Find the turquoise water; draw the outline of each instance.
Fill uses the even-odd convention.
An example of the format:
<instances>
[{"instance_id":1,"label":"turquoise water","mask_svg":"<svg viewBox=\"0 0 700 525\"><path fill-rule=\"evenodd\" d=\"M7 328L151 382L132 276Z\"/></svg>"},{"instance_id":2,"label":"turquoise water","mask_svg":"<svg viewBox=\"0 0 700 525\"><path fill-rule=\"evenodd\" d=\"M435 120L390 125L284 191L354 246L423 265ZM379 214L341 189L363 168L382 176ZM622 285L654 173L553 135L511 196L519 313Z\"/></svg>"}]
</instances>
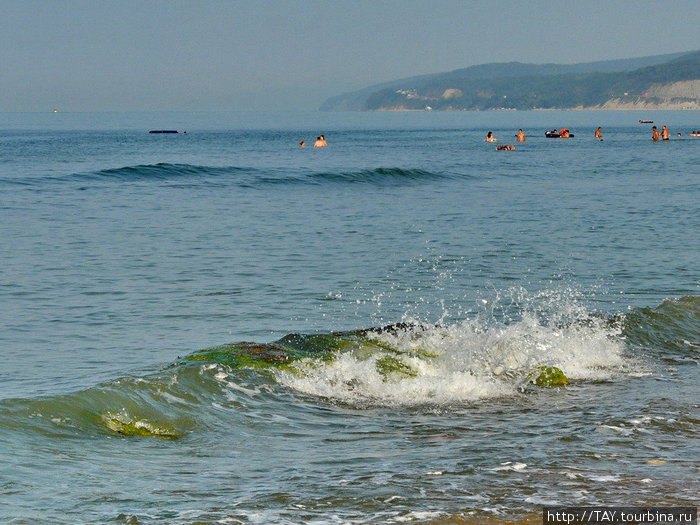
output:
<instances>
[{"instance_id":1,"label":"turquoise water","mask_svg":"<svg viewBox=\"0 0 700 525\"><path fill-rule=\"evenodd\" d=\"M0 371L0 519L16 523L374 523L530 519L546 504L607 505L696 505L700 474L700 356L700 139L686 136L700 125L699 112L547 112L224 114L1 114L0 128L0 346L4 357ZM515 151L499 151L482 139L490 129L502 144L512 143L519 127L529 136ZM654 144L639 118L670 126L672 141ZM544 130L570 127L573 140L545 139ZM562 371L566 385L537 380L544 369ZM329 148L297 147L323 133ZM148 129L183 129L187 134L150 136ZM597 126L603 126L604 142L592 138Z\"/></svg>"}]
</instances>

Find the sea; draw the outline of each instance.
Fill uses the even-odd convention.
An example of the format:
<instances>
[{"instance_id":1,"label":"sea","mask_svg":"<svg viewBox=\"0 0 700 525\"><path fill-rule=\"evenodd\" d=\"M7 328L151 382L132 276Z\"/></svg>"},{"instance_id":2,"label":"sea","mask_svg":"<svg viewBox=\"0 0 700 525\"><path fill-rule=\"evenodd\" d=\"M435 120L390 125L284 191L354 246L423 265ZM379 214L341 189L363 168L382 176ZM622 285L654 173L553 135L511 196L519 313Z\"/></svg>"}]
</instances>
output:
<instances>
[{"instance_id":1,"label":"sea","mask_svg":"<svg viewBox=\"0 0 700 525\"><path fill-rule=\"evenodd\" d=\"M0 113L0 522L14 524L210 524L539 523L545 506L697 506L700 489L700 137L688 136L700 127L700 111L494 111L482 112ZM652 143L650 122L670 127L670 141ZM545 138L545 130L567 127L574 136L568 140ZM519 127L528 135L525 143L514 142ZM311 147L322 133L329 146ZM187 133L151 134L149 130L179 130ZM499 142L483 141L490 130ZM593 138L602 125L603 141Z\"/></svg>"}]
</instances>

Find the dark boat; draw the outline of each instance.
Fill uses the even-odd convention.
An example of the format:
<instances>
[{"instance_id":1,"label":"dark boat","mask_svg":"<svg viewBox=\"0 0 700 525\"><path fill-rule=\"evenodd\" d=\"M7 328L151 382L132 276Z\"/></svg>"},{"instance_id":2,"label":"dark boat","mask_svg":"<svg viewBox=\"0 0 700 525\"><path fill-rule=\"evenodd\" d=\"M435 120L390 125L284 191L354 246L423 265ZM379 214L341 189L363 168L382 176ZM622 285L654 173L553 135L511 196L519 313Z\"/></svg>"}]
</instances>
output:
<instances>
[{"instance_id":1,"label":"dark boat","mask_svg":"<svg viewBox=\"0 0 700 525\"><path fill-rule=\"evenodd\" d=\"M182 134L186 133L185 131L171 130L150 130L149 133L152 134Z\"/></svg>"},{"instance_id":2,"label":"dark boat","mask_svg":"<svg viewBox=\"0 0 700 525\"><path fill-rule=\"evenodd\" d=\"M548 138L561 138L559 131L555 130L551 130L553 131L549 131L545 132L545 136ZM573 133L569 133L568 138L573 138L574 134Z\"/></svg>"},{"instance_id":3,"label":"dark boat","mask_svg":"<svg viewBox=\"0 0 700 525\"><path fill-rule=\"evenodd\" d=\"M655 121L651 120L639 120L638 122L641 124L653 123Z\"/></svg>"}]
</instances>

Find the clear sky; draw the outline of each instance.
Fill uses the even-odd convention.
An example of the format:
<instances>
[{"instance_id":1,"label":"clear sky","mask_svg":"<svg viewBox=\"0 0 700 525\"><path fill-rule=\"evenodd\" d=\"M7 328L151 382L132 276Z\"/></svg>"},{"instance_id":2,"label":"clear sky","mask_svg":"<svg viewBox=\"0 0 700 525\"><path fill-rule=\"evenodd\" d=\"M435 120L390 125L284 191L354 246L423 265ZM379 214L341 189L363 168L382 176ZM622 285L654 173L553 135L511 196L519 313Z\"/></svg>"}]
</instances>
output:
<instances>
[{"instance_id":1,"label":"clear sky","mask_svg":"<svg viewBox=\"0 0 700 525\"><path fill-rule=\"evenodd\" d=\"M64 111L233 110L315 110L327 97L376 83L421 74L442 72L487 62L571 63L647 56L700 49L700 0L585 0L464 1L442 0L305 0L0 0L0 111L49 111L55 107Z\"/></svg>"}]
</instances>

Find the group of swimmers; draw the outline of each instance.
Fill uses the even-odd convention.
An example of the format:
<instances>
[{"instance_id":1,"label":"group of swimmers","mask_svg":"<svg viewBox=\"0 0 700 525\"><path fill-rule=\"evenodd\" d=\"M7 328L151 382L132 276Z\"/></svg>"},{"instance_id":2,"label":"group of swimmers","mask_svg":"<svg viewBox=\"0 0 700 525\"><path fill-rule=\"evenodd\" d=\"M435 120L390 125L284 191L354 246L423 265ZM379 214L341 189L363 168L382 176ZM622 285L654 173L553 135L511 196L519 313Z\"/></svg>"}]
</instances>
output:
<instances>
[{"instance_id":1,"label":"group of swimmers","mask_svg":"<svg viewBox=\"0 0 700 525\"><path fill-rule=\"evenodd\" d=\"M657 141L661 140L666 141L670 139L670 133L666 125L663 125L660 133L656 126L652 126L652 140ZM548 133L561 138L568 138L571 136L568 128L564 128L558 131L556 129ZM522 129L519 129L517 134L515 137L518 142L525 142L526 138L525 134ZM598 127L594 133L594 137L599 140L603 141L602 127ZM489 131L485 139L486 142L498 142L492 131ZM498 150L514 150L516 147L509 145L502 145L495 148ZM700 130L697 130L690 133L689 135L695 137L700 137ZM677 136L682 136L682 134L678 132Z\"/></svg>"},{"instance_id":2,"label":"group of swimmers","mask_svg":"<svg viewBox=\"0 0 700 525\"><path fill-rule=\"evenodd\" d=\"M522 129L519 129L518 132L515 137L516 137L517 142L525 142L526 138L526 136ZM492 130L487 133L486 139L483 139L487 142L496 142L499 140L494 137Z\"/></svg>"},{"instance_id":3,"label":"group of swimmers","mask_svg":"<svg viewBox=\"0 0 700 525\"><path fill-rule=\"evenodd\" d=\"M313 145L313 147L325 147L327 146L327 142L323 134L317 137L317 138ZM306 147L306 142L302 140L298 145L302 148Z\"/></svg>"},{"instance_id":4,"label":"group of swimmers","mask_svg":"<svg viewBox=\"0 0 700 525\"><path fill-rule=\"evenodd\" d=\"M652 126L652 141L659 141L660 136L662 140L669 140L670 136L670 134L666 126L664 125L663 124L662 129L660 134L659 131L656 126Z\"/></svg>"},{"instance_id":5,"label":"group of swimmers","mask_svg":"<svg viewBox=\"0 0 700 525\"><path fill-rule=\"evenodd\" d=\"M670 139L670 133L666 125L663 125L660 133L656 126L652 126L652 140L656 141L663 140L665 141ZM324 135L319 135L313 145L313 147L327 147L327 142ZM570 133L568 128L564 128L558 131L554 130L548 133L557 133L560 138L570 138ZM526 142L526 136L522 129L519 129L515 137L517 142ZM483 141L488 142L497 142L498 140L490 130ZM603 140L602 127L598 127L594 133L594 137L599 140ZM514 150L516 146L508 145L500 145L495 149L500 150ZM700 130L690 132L689 136L700 137ZM299 144L303 149L306 145L306 142L302 140ZM681 136L680 132L677 136Z\"/></svg>"},{"instance_id":6,"label":"group of swimmers","mask_svg":"<svg viewBox=\"0 0 700 525\"><path fill-rule=\"evenodd\" d=\"M519 129L516 135L515 135L517 142L526 142L526 136L522 129ZM483 139L487 142L497 142L498 140L494 136L492 131L489 131L485 139ZM515 146L511 145L499 145L496 149L500 151L503 150L512 151L510 150L515 150Z\"/></svg>"},{"instance_id":7,"label":"group of swimmers","mask_svg":"<svg viewBox=\"0 0 700 525\"><path fill-rule=\"evenodd\" d=\"M517 142L526 142L526 136L522 129L519 129L517 134L515 135ZM492 131L489 131L485 139L484 138L485 142L497 142L498 140L494 136ZM514 150L516 146L508 145L501 145L496 148L498 150Z\"/></svg>"},{"instance_id":8,"label":"group of swimmers","mask_svg":"<svg viewBox=\"0 0 700 525\"><path fill-rule=\"evenodd\" d=\"M659 131L656 126L652 126L652 141L658 141L660 140L665 141L670 140L670 133L666 125L663 125L661 131ZM598 134L601 129L600 127L596 130L595 137L601 139L602 135ZM694 131L689 134L691 136L700 136L700 131ZM682 133L678 132L676 136L681 137ZM642 123L642 121L639 122Z\"/></svg>"}]
</instances>

